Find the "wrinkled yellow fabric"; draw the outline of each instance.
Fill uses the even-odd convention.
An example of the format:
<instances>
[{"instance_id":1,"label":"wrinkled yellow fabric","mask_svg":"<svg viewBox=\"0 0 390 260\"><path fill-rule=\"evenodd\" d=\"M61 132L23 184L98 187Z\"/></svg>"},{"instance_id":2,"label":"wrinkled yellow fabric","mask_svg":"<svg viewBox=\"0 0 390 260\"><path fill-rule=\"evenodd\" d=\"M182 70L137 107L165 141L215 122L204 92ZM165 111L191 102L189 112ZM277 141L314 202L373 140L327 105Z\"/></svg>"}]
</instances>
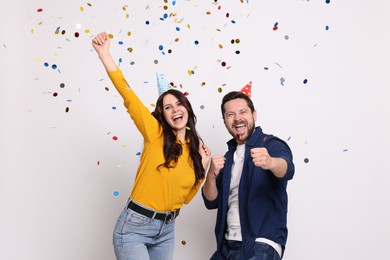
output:
<instances>
[{"instance_id":1,"label":"wrinkled yellow fabric","mask_svg":"<svg viewBox=\"0 0 390 260\"><path fill-rule=\"evenodd\" d=\"M144 139L144 145L140 159L140 163L136 174L134 186L130 196L130 198L147 207L159 211L175 211L181 208L183 203L187 204L191 201L198 191L201 183L194 186L195 178L192 160L189 155L188 145L180 142L183 147L183 152L174 168L167 168L163 166L158 169L157 166L164 163L163 144L164 139L162 128L159 123L130 88L123 75L121 70L117 69L116 71L108 72L110 79L124 100L124 104L133 121Z\"/></svg>"}]
</instances>

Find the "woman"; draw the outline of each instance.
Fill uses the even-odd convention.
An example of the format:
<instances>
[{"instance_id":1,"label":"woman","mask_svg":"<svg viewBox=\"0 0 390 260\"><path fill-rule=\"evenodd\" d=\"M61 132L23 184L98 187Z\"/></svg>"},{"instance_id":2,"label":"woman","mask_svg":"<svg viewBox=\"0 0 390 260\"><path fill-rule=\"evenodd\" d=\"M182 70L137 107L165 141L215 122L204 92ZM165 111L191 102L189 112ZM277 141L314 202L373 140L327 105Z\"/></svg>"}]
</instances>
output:
<instances>
[{"instance_id":1,"label":"woman","mask_svg":"<svg viewBox=\"0 0 390 260\"><path fill-rule=\"evenodd\" d=\"M179 211L183 204L188 204L198 191L200 186L204 179L206 169L210 159L210 152L208 147L204 145L195 128L196 118L189 101L180 91L171 89L165 92L158 98L153 114L142 103L130 87L111 56L109 50L110 40L106 32L99 34L92 40L92 44L103 64L112 82L124 100L124 105L144 139L144 146L131 195L126 206L119 216L114 232L114 248L117 259L159 259L173 259L175 218L179 215Z\"/></svg>"}]
</instances>

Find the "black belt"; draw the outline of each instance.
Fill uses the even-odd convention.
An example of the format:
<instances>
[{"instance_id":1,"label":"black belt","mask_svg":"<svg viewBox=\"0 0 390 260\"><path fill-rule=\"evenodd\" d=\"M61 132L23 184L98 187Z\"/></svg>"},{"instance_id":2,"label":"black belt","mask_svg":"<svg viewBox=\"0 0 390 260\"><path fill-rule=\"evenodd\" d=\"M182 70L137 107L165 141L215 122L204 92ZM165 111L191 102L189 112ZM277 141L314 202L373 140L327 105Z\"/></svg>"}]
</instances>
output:
<instances>
[{"instance_id":1,"label":"black belt","mask_svg":"<svg viewBox=\"0 0 390 260\"><path fill-rule=\"evenodd\" d=\"M175 212L170 212L162 213L147 209L137 204L132 201L130 201L127 206L127 208L132 210L147 217L154 219L161 220L165 222L169 222L174 220L179 214L180 209Z\"/></svg>"}]
</instances>

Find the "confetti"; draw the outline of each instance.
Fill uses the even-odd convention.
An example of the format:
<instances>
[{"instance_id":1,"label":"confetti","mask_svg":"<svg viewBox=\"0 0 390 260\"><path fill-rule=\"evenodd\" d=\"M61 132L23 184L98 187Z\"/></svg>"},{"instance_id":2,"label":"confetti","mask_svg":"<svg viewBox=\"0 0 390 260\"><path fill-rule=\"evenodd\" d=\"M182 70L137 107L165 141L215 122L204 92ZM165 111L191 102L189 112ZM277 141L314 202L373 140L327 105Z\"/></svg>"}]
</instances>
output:
<instances>
[{"instance_id":1,"label":"confetti","mask_svg":"<svg viewBox=\"0 0 390 260\"><path fill-rule=\"evenodd\" d=\"M284 86L285 80L286 79L282 77L280 80L281 85Z\"/></svg>"},{"instance_id":2,"label":"confetti","mask_svg":"<svg viewBox=\"0 0 390 260\"><path fill-rule=\"evenodd\" d=\"M113 194L115 197L119 196L119 192L118 191L114 191Z\"/></svg>"},{"instance_id":3,"label":"confetti","mask_svg":"<svg viewBox=\"0 0 390 260\"><path fill-rule=\"evenodd\" d=\"M308 163L309 161L308 157L307 159L306 157L304 160L304 163Z\"/></svg>"},{"instance_id":4,"label":"confetti","mask_svg":"<svg viewBox=\"0 0 390 260\"><path fill-rule=\"evenodd\" d=\"M275 22L273 29L275 32L278 28L278 22Z\"/></svg>"}]
</instances>

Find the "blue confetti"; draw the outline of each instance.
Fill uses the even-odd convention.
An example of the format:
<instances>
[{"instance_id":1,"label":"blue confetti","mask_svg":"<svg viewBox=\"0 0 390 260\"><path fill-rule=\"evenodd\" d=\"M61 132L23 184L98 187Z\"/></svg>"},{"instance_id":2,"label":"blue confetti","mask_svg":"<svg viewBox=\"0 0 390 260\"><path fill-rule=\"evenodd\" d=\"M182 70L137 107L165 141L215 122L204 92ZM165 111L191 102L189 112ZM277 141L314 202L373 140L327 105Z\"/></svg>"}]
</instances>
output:
<instances>
[{"instance_id":1,"label":"blue confetti","mask_svg":"<svg viewBox=\"0 0 390 260\"><path fill-rule=\"evenodd\" d=\"M163 45L160 45L158 46L159 50L163 50Z\"/></svg>"},{"instance_id":2,"label":"blue confetti","mask_svg":"<svg viewBox=\"0 0 390 260\"><path fill-rule=\"evenodd\" d=\"M303 82L305 84L307 84L308 80L306 79L304 79Z\"/></svg>"},{"instance_id":3,"label":"blue confetti","mask_svg":"<svg viewBox=\"0 0 390 260\"><path fill-rule=\"evenodd\" d=\"M118 193L120 192L116 191L112 194L116 197L120 194Z\"/></svg>"},{"instance_id":4,"label":"blue confetti","mask_svg":"<svg viewBox=\"0 0 390 260\"><path fill-rule=\"evenodd\" d=\"M280 80L281 85L284 86L285 78L282 77Z\"/></svg>"}]
</instances>

